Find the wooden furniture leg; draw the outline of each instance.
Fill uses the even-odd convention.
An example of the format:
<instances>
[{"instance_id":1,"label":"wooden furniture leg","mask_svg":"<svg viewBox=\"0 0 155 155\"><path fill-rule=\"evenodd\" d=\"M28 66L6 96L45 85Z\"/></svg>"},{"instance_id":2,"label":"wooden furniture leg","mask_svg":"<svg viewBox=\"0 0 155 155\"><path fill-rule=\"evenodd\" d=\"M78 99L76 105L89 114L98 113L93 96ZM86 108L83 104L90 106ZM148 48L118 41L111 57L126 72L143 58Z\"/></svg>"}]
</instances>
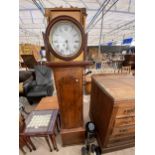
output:
<instances>
[{"instance_id":1,"label":"wooden furniture leg","mask_svg":"<svg viewBox=\"0 0 155 155\"><path fill-rule=\"evenodd\" d=\"M60 132L60 119L59 115L57 116L56 125L58 133Z\"/></svg>"},{"instance_id":2,"label":"wooden furniture leg","mask_svg":"<svg viewBox=\"0 0 155 155\"><path fill-rule=\"evenodd\" d=\"M20 149L23 153L24 155L26 153L21 145L19 143L19 147Z\"/></svg>"},{"instance_id":3,"label":"wooden furniture leg","mask_svg":"<svg viewBox=\"0 0 155 155\"><path fill-rule=\"evenodd\" d=\"M48 136L45 136L45 140L46 140L48 145L50 149L50 152L52 152L52 149L49 141Z\"/></svg>"},{"instance_id":4,"label":"wooden furniture leg","mask_svg":"<svg viewBox=\"0 0 155 155\"><path fill-rule=\"evenodd\" d=\"M24 107L22 107L23 112L27 115L30 114L30 113L26 111Z\"/></svg>"},{"instance_id":5,"label":"wooden furniture leg","mask_svg":"<svg viewBox=\"0 0 155 155\"><path fill-rule=\"evenodd\" d=\"M25 144L29 149L31 153L32 151L32 150L28 143L27 143L26 139L24 139L25 143Z\"/></svg>"},{"instance_id":6,"label":"wooden furniture leg","mask_svg":"<svg viewBox=\"0 0 155 155\"><path fill-rule=\"evenodd\" d=\"M32 142L30 138L31 137L26 137L26 138L28 142L32 147L33 150L36 150L36 148L34 144Z\"/></svg>"},{"instance_id":7,"label":"wooden furniture leg","mask_svg":"<svg viewBox=\"0 0 155 155\"><path fill-rule=\"evenodd\" d=\"M58 118L56 119L58 119L59 131L61 130L61 123L60 112L58 112L58 117L57 115Z\"/></svg>"},{"instance_id":8,"label":"wooden furniture leg","mask_svg":"<svg viewBox=\"0 0 155 155\"><path fill-rule=\"evenodd\" d=\"M20 139L19 143L21 144L19 146L22 148L22 146L27 145L25 146L29 148L27 149L31 150L29 151L32 152L32 150L30 146L29 146L25 137L20 137L19 141ZM23 149L21 149L21 150L22 150ZM25 152L25 151L24 150L24 152Z\"/></svg>"},{"instance_id":9,"label":"wooden furniture leg","mask_svg":"<svg viewBox=\"0 0 155 155\"><path fill-rule=\"evenodd\" d=\"M50 136L53 146L56 151L59 151L57 145L55 138L55 134L51 134Z\"/></svg>"}]
</instances>

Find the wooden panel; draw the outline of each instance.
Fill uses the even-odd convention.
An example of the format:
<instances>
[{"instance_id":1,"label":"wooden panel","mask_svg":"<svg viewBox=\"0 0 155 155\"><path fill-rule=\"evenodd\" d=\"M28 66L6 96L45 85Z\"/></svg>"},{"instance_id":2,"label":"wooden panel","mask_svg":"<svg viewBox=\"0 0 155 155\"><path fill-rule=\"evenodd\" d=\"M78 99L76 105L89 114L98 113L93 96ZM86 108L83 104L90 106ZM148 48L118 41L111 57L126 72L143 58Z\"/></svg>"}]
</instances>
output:
<instances>
[{"instance_id":1,"label":"wooden panel","mask_svg":"<svg viewBox=\"0 0 155 155\"><path fill-rule=\"evenodd\" d=\"M135 116L130 116L132 117L128 117L116 118L115 121L114 127L116 127L128 125L134 125L135 123Z\"/></svg>"},{"instance_id":2,"label":"wooden panel","mask_svg":"<svg viewBox=\"0 0 155 155\"><path fill-rule=\"evenodd\" d=\"M64 129L68 129L72 128L81 127L83 124L83 107L82 102L83 104L82 93L82 78L83 68L77 67L75 69L71 68L60 68L54 69L54 73L56 84L60 109L61 114L62 128Z\"/></svg>"},{"instance_id":3,"label":"wooden panel","mask_svg":"<svg viewBox=\"0 0 155 155\"><path fill-rule=\"evenodd\" d=\"M107 147L118 146L122 145L123 144L133 143L134 141L134 137L129 137L125 139L123 139L119 140L121 139L115 140L113 140L108 143Z\"/></svg>"},{"instance_id":4,"label":"wooden panel","mask_svg":"<svg viewBox=\"0 0 155 155\"><path fill-rule=\"evenodd\" d=\"M87 14L86 13L86 9L82 8L83 9L77 8L66 8L68 9L62 8L54 8L56 9L50 8L52 9L46 9L45 12L45 16L48 17L48 22L52 20L53 18L64 15L73 17L74 18L78 21L84 26L82 27L85 27L85 23Z\"/></svg>"},{"instance_id":5,"label":"wooden panel","mask_svg":"<svg viewBox=\"0 0 155 155\"><path fill-rule=\"evenodd\" d=\"M106 153L119 150L128 148L132 147L136 146L135 145L134 141L131 141L131 142L120 144L122 145L117 145L104 148L102 148L102 153Z\"/></svg>"},{"instance_id":6,"label":"wooden panel","mask_svg":"<svg viewBox=\"0 0 155 155\"><path fill-rule=\"evenodd\" d=\"M73 17L74 18L78 21L81 22L81 13L78 11L58 11L60 12L56 11L54 13L54 10L51 14L51 16L50 20L51 20L56 17L64 15Z\"/></svg>"},{"instance_id":7,"label":"wooden panel","mask_svg":"<svg viewBox=\"0 0 155 155\"><path fill-rule=\"evenodd\" d=\"M100 91L100 89L98 85L97 86L94 80L92 80L92 87L91 96L90 113L90 118L94 121L99 135L100 135L101 139L100 139L103 146L105 144L107 132L109 124L111 118L111 114L113 109L113 103L110 97Z\"/></svg>"},{"instance_id":8,"label":"wooden panel","mask_svg":"<svg viewBox=\"0 0 155 155\"><path fill-rule=\"evenodd\" d=\"M63 113L61 113L61 114L63 118L63 128L68 128L79 127L79 124L81 127L81 117L77 117L77 115L81 109L81 105L80 105L78 100L80 95L81 95L79 90L80 88L80 84L79 86L80 79L78 77L72 76L68 76L60 79L59 84L59 88L61 96L62 105ZM67 107L66 105L67 102ZM73 119L74 117L74 121Z\"/></svg>"},{"instance_id":9,"label":"wooden panel","mask_svg":"<svg viewBox=\"0 0 155 155\"><path fill-rule=\"evenodd\" d=\"M71 67L72 71L74 68L72 67L84 67L88 66L92 64L90 61L84 61L76 62L70 61L68 62L60 62L62 63L58 62L60 63L56 62L47 62L46 65L53 68L58 68L63 67L61 68L70 67L71 65L72 69Z\"/></svg>"},{"instance_id":10,"label":"wooden panel","mask_svg":"<svg viewBox=\"0 0 155 155\"><path fill-rule=\"evenodd\" d=\"M82 128L77 128L73 129L75 128L66 130L65 129L61 130L61 134L63 143L63 146L69 145L72 144L70 145L77 144L84 144L85 136L85 129L81 127Z\"/></svg>"},{"instance_id":11,"label":"wooden panel","mask_svg":"<svg viewBox=\"0 0 155 155\"><path fill-rule=\"evenodd\" d=\"M47 52L47 60L51 62L54 62L52 61L57 62L66 62L62 60L53 56L50 52ZM75 61L80 61L84 60L84 56L83 51L79 56L72 60Z\"/></svg>"},{"instance_id":12,"label":"wooden panel","mask_svg":"<svg viewBox=\"0 0 155 155\"><path fill-rule=\"evenodd\" d=\"M111 75L98 76L100 75L95 75L94 77L96 81L96 82L105 93L113 98L113 100L119 101L122 100L134 100L135 93L134 88L134 76L130 75L115 75L115 76L113 75L109 76Z\"/></svg>"},{"instance_id":13,"label":"wooden panel","mask_svg":"<svg viewBox=\"0 0 155 155\"><path fill-rule=\"evenodd\" d=\"M130 106L125 106L118 109L117 116L116 117L118 118L124 116L134 116L135 111L135 107L132 105Z\"/></svg>"},{"instance_id":14,"label":"wooden panel","mask_svg":"<svg viewBox=\"0 0 155 155\"><path fill-rule=\"evenodd\" d=\"M113 135L109 136L108 144L110 141L116 140L119 140L126 139L130 137L135 137L135 133L128 133L130 134L122 135L123 134Z\"/></svg>"},{"instance_id":15,"label":"wooden panel","mask_svg":"<svg viewBox=\"0 0 155 155\"><path fill-rule=\"evenodd\" d=\"M136 132L135 131L135 127L133 126L123 126L125 127L114 128L112 134L111 133L112 136L121 135L126 135L132 133Z\"/></svg>"}]
</instances>

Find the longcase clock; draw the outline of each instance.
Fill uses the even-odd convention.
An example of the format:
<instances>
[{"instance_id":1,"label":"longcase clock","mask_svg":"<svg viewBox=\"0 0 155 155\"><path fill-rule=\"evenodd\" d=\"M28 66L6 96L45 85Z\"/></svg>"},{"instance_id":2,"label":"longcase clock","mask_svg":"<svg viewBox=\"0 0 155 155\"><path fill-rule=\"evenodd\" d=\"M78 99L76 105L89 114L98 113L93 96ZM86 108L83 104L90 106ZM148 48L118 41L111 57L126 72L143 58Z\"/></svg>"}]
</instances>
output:
<instances>
[{"instance_id":1,"label":"longcase clock","mask_svg":"<svg viewBox=\"0 0 155 155\"><path fill-rule=\"evenodd\" d=\"M48 23L44 36L45 46L47 50L49 63L48 61L47 65L53 69L54 76L58 98L60 110L61 124L61 132L62 144L65 145L79 144L84 142L85 136L85 132L83 118L83 70L85 66L91 63L84 61L84 52L86 48L86 36L84 26L85 28L85 21L86 13L85 9L71 8L63 9L65 8L58 8L54 9L46 9L46 15Z\"/></svg>"}]
</instances>

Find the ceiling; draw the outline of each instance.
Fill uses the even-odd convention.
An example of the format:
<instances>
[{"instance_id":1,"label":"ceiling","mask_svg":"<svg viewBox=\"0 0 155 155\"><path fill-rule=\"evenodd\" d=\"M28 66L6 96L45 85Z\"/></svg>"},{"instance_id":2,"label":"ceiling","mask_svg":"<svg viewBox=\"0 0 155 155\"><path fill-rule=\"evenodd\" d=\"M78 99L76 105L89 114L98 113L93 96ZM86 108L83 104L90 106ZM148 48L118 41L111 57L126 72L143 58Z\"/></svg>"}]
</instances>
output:
<instances>
[{"instance_id":1,"label":"ceiling","mask_svg":"<svg viewBox=\"0 0 155 155\"><path fill-rule=\"evenodd\" d=\"M82 8L86 8L87 11L86 30L88 33L88 45L91 46L102 44L106 44L109 42L114 42L115 45L120 44L124 38L130 37L134 38L135 26L135 0L19 0L19 31L20 43L30 43L40 45L44 45L42 36L42 32L45 32L46 26L47 26L46 19L44 16L44 8L50 8L61 7L68 8L72 6Z\"/></svg>"}]
</instances>

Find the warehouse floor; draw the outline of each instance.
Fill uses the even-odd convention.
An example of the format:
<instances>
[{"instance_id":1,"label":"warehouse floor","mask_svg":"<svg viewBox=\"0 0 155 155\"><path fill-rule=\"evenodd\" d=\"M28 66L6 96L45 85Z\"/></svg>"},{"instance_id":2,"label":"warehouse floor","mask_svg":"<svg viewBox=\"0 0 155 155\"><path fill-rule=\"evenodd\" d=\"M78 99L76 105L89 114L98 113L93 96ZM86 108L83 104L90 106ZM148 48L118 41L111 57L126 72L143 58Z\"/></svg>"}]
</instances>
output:
<instances>
[{"instance_id":1,"label":"warehouse floor","mask_svg":"<svg viewBox=\"0 0 155 155\"><path fill-rule=\"evenodd\" d=\"M24 148L27 153L25 154L28 155L80 155L81 153L81 149L83 146L84 145L79 145L63 147L61 145L61 139L60 135L57 135L57 142L59 150L57 153L54 149L52 152L50 152L47 144L44 138L32 138L32 140L35 145L37 149L36 151L28 152L30 151L26 148ZM134 147L132 148L126 149L109 153L105 154L108 155L134 155L135 153L135 149ZM86 95L84 97L84 118L85 122L89 121L88 111L89 111L90 96ZM30 104L25 103L26 109L28 111L29 111L33 110L36 106L38 104L34 104L33 106L28 105ZM23 154L20 150L19 155L23 155ZM26 103L26 100L25 101Z\"/></svg>"}]
</instances>

